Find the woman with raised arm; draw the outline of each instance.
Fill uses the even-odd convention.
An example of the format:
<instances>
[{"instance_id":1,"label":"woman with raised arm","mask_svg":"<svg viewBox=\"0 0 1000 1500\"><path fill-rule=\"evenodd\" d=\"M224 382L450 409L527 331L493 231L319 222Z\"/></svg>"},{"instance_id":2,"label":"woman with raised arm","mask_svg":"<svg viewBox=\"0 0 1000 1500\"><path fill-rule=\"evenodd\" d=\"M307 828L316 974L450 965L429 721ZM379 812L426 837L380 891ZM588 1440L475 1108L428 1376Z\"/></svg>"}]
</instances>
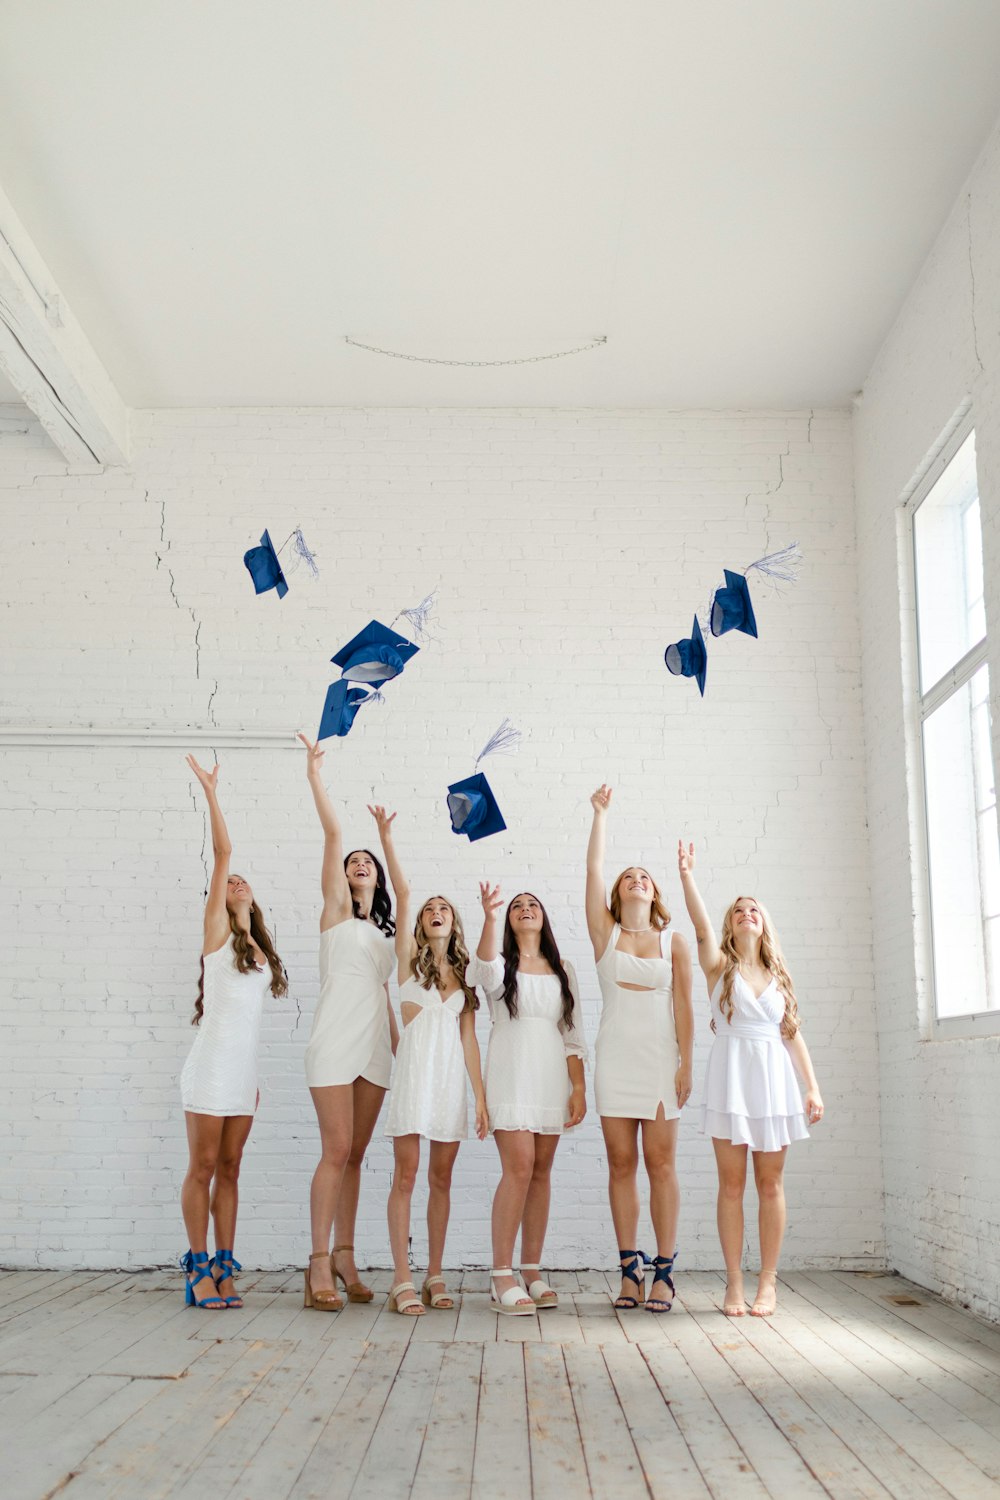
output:
<instances>
[{"instance_id":1,"label":"woman with raised arm","mask_svg":"<svg viewBox=\"0 0 1000 1500\"><path fill-rule=\"evenodd\" d=\"M374 1293L358 1279L353 1245L363 1159L387 1090L398 1033L387 989L394 962L392 909L383 866L369 850L359 849L344 856L341 827L320 775L325 751L300 734L307 751L307 776L325 836L321 883L323 905L320 922L320 991L306 1054L306 1074L320 1129L322 1155L311 1184L312 1249L305 1277L305 1307L336 1312L343 1304L334 1286L339 1277L351 1302L371 1302ZM330 1234L335 1225L337 1242L331 1251Z\"/></svg>"},{"instance_id":2,"label":"woman with raised arm","mask_svg":"<svg viewBox=\"0 0 1000 1500\"><path fill-rule=\"evenodd\" d=\"M468 953L460 919L453 905L441 896L430 897L418 911L413 931L409 932L410 892L394 847L392 824L396 815L377 805L369 808L376 821L397 908L396 953L403 1029L398 1046L386 1130L394 1145L395 1168L387 1212L395 1275L388 1302L395 1312L410 1316L423 1316L424 1307L445 1311L455 1307L441 1270L450 1211L451 1177L461 1141L467 1138L467 1077L473 1088L477 1137L486 1138L488 1124L475 1022L478 1001L466 978ZM410 1278L408 1256L412 1191L419 1168L421 1136L429 1141L428 1268L419 1297Z\"/></svg>"},{"instance_id":3,"label":"woman with raised arm","mask_svg":"<svg viewBox=\"0 0 1000 1500\"><path fill-rule=\"evenodd\" d=\"M523 891L508 904L501 940L497 932L497 914L502 904L499 888L480 883L484 922L479 947L467 970L467 982L483 986L493 1021L486 1062L486 1103L503 1170L492 1210L493 1269L491 1273L491 1308L504 1315L523 1316L558 1305L558 1296L539 1274L549 1214L551 1170L562 1130L579 1125L586 1113L584 1070L586 1048L579 1025L579 996L574 968L562 960L546 911L536 896ZM514 1243L521 1230L520 1270L527 1284L527 1297L512 1270Z\"/></svg>"},{"instance_id":4,"label":"woman with raised arm","mask_svg":"<svg viewBox=\"0 0 1000 1500\"><path fill-rule=\"evenodd\" d=\"M677 932L669 933L670 915L650 874L641 866L628 867L619 874L607 899L604 875L606 820L613 790L604 783L592 796L593 819L587 854L586 912L603 1002L595 1053L595 1096L608 1155L610 1207L618 1241L622 1275L621 1290L613 1306L631 1310L644 1302L647 1312L664 1313L671 1309L675 1290L671 1272L677 1252L679 1193L675 1164L678 1119L691 1094L693 1036L692 973L688 945ZM640 1134L650 1193L650 1215L656 1240L650 1295L645 1297L645 1268L635 1247L640 1213L637 1177Z\"/></svg>"},{"instance_id":5,"label":"woman with raised arm","mask_svg":"<svg viewBox=\"0 0 1000 1500\"><path fill-rule=\"evenodd\" d=\"M232 1276L241 1268L234 1258L240 1164L259 1098L257 1082L258 1041L265 993L278 997L287 993L287 977L247 880L229 871L232 847L217 797L218 765L207 773L190 754L186 760L205 792L209 810L214 860L204 916L204 938L198 994L192 1023L199 1030L182 1071L180 1085L189 1145L189 1164L182 1190L181 1206L190 1246L181 1263L186 1272L186 1304L206 1308L241 1307ZM216 1250L211 1262L206 1251L209 1215L214 1223Z\"/></svg>"},{"instance_id":6,"label":"woman with raised arm","mask_svg":"<svg viewBox=\"0 0 1000 1500\"><path fill-rule=\"evenodd\" d=\"M785 1228L783 1172L788 1143L808 1136L807 1124L822 1120L824 1108L800 1024L793 985L770 916L754 897L738 897L726 911L719 942L694 878L695 845L678 843L678 865L687 908L695 929L699 961L710 991L714 1038L708 1064L702 1111L702 1131L712 1136L719 1178L717 1223L728 1276L723 1312L732 1317L745 1315L742 1262L747 1153L751 1151L759 1204L760 1271L757 1291L750 1312L756 1316L769 1316L775 1311L777 1267ZM806 1087L804 1112L796 1071Z\"/></svg>"}]
</instances>

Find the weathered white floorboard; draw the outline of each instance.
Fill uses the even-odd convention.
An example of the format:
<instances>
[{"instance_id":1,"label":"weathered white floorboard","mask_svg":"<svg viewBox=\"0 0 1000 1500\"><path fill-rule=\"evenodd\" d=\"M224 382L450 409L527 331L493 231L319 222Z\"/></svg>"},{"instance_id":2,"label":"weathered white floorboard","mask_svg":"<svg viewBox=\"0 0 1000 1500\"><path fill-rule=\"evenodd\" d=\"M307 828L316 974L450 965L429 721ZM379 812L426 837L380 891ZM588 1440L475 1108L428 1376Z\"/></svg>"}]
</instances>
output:
<instances>
[{"instance_id":1,"label":"weathered white floorboard","mask_svg":"<svg viewBox=\"0 0 1000 1500\"><path fill-rule=\"evenodd\" d=\"M311 1500L633 1500L858 1500L993 1500L1000 1492L1000 1333L897 1277L810 1272L782 1276L775 1318L729 1320L721 1315L722 1278L707 1273L680 1275L672 1313L614 1312L618 1276L601 1272L548 1272L561 1307L523 1320L499 1318L490 1308L484 1272L448 1273L457 1308L409 1320L387 1310L388 1271L367 1273L374 1301L327 1315L303 1309L299 1273L243 1275L244 1309L208 1314L184 1308L179 1273L8 1273L0 1284L0 1459L2 1500Z\"/></svg>"}]
</instances>

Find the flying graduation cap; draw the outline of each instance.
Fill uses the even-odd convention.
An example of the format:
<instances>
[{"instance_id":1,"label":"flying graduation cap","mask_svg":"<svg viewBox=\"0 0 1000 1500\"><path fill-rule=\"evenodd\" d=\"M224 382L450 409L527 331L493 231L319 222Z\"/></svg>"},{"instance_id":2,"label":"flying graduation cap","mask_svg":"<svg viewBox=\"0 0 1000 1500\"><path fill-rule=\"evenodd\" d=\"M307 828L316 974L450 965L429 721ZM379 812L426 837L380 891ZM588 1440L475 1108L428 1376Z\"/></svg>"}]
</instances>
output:
<instances>
[{"instance_id":1,"label":"flying graduation cap","mask_svg":"<svg viewBox=\"0 0 1000 1500\"><path fill-rule=\"evenodd\" d=\"M696 678L701 696L704 696L707 671L707 652L700 624L697 615L694 616L691 637L669 645L664 654L665 665L672 674Z\"/></svg>"},{"instance_id":2,"label":"flying graduation cap","mask_svg":"<svg viewBox=\"0 0 1000 1500\"><path fill-rule=\"evenodd\" d=\"M339 679L328 688L316 741L331 737L344 737L348 734L360 707L371 694L361 687L351 687L345 679Z\"/></svg>"},{"instance_id":3,"label":"flying graduation cap","mask_svg":"<svg viewBox=\"0 0 1000 1500\"><path fill-rule=\"evenodd\" d=\"M244 563L252 578L256 594L261 594L275 588L280 600L288 593L288 587L277 553L269 536L269 532L265 529L258 546L250 549L244 555Z\"/></svg>"},{"instance_id":4,"label":"flying graduation cap","mask_svg":"<svg viewBox=\"0 0 1000 1500\"><path fill-rule=\"evenodd\" d=\"M341 677L328 688L317 739L347 736L361 706L379 696L379 689L402 672L406 664L421 648L390 628L373 619L330 659L341 669Z\"/></svg>"},{"instance_id":5,"label":"flying graduation cap","mask_svg":"<svg viewBox=\"0 0 1000 1500\"><path fill-rule=\"evenodd\" d=\"M748 583L744 574L724 569L726 586L717 590L714 595L710 615L710 626L712 635L718 637L734 629L755 637L758 633Z\"/></svg>"},{"instance_id":6,"label":"flying graduation cap","mask_svg":"<svg viewBox=\"0 0 1000 1500\"><path fill-rule=\"evenodd\" d=\"M498 804L486 777L477 770L473 775L448 786L447 804L453 833L467 836L472 843L507 828ZM481 760L492 754L514 751L522 736L506 717L478 756L475 764L477 768Z\"/></svg>"}]
</instances>

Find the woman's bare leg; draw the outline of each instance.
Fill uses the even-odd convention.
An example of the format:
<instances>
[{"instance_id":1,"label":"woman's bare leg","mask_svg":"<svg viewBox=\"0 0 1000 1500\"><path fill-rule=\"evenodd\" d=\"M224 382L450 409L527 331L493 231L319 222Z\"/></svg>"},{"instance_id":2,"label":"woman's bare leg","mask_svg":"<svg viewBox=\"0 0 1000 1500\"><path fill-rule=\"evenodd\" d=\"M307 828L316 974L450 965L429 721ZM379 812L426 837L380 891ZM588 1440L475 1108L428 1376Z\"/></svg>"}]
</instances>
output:
<instances>
[{"instance_id":1,"label":"woman's bare leg","mask_svg":"<svg viewBox=\"0 0 1000 1500\"><path fill-rule=\"evenodd\" d=\"M761 1260L758 1287L751 1309L752 1315L769 1316L776 1308L776 1282L778 1265L786 1223L786 1209L783 1184L783 1172L787 1148L774 1152L753 1152L753 1165L759 1203L759 1233Z\"/></svg>"},{"instance_id":2,"label":"woman's bare leg","mask_svg":"<svg viewBox=\"0 0 1000 1500\"><path fill-rule=\"evenodd\" d=\"M535 1133L534 1138L534 1167L524 1206L521 1227L521 1248L520 1263L529 1265L541 1264L550 1210L551 1186L551 1174L555 1155L560 1139L560 1135L544 1135Z\"/></svg>"},{"instance_id":3,"label":"woman's bare leg","mask_svg":"<svg viewBox=\"0 0 1000 1500\"><path fill-rule=\"evenodd\" d=\"M459 1148L459 1142L431 1142L428 1175L429 1193L427 1213L428 1241L428 1258L427 1275L441 1275L446 1236L450 1213L450 1194L452 1175ZM436 1291L441 1294L442 1288L437 1286Z\"/></svg>"},{"instance_id":4,"label":"woman's bare leg","mask_svg":"<svg viewBox=\"0 0 1000 1500\"><path fill-rule=\"evenodd\" d=\"M639 1198L637 1181L639 1124L638 1120L601 1116L601 1122L607 1155L609 1178L609 1200L618 1249L637 1249ZM637 1297L639 1290L638 1283L631 1278L623 1276L618 1300Z\"/></svg>"},{"instance_id":5,"label":"woman's bare leg","mask_svg":"<svg viewBox=\"0 0 1000 1500\"><path fill-rule=\"evenodd\" d=\"M395 1165L387 1206L389 1235L394 1264L393 1285L410 1280L409 1259L410 1216L412 1195L419 1167L420 1149L420 1136L416 1134L395 1137L393 1141Z\"/></svg>"},{"instance_id":6,"label":"woman's bare leg","mask_svg":"<svg viewBox=\"0 0 1000 1500\"><path fill-rule=\"evenodd\" d=\"M210 1205L214 1228L216 1249L228 1249L234 1252L238 1204L238 1181L243 1151L253 1124L253 1115L227 1117L224 1121L211 1196ZM237 1295L232 1279L228 1277L218 1283L222 1297L232 1297Z\"/></svg>"},{"instance_id":7,"label":"woman's bare leg","mask_svg":"<svg viewBox=\"0 0 1000 1500\"><path fill-rule=\"evenodd\" d=\"M350 1152L353 1132L354 1096L353 1085L335 1085L311 1088L310 1092L315 1106L321 1139L321 1157L312 1179L310 1199L312 1250L318 1257L310 1262L310 1281L316 1291L334 1291L333 1277L328 1258L332 1225L343 1176ZM318 1252L326 1252L321 1260Z\"/></svg>"},{"instance_id":8,"label":"woman's bare leg","mask_svg":"<svg viewBox=\"0 0 1000 1500\"><path fill-rule=\"evenodd\" d=\"M501 1159L502 1175L494 1196L492 1214L493 1268L512 1267L514 1246L523 1215L525 1203L534 1168L535 1137L531 1131L498 1130L493 1133ZM496 1277L495 1286L498 1295L517 1284L516 1277Z\"/></svg>"},{"instance_id":9,"label":"woman's bare leg","mask_svg":"<svg viewBox=\"0 0 1000 1500\"><path fill-rule=\"evenodd\" d=\"M657 1256L671 1257L676 1253L680 1198L675 1162L678 1119L665 1120L661 1103L656 1120L641 1122L643 1156L650 1187L650 1214L656 1239ZM670 1302L672 1294L666 1283L654 1281L650 1289L650 1298Z\"/></svg>"},{"instance_id":10,"label":"woman's bare leg","mask_svg":"<svg viewBox=\"0 0 1000 1500\"><path fill-rule=\"evenodd\" d=\"M363 1161L372 1137L385 1096L386 1090L363 1078L358 1078L353 1085L353 1127L350 1151L343 1174L335 1212L335 1245L354 1245ZM359 1280L354 1249L339 1252L336 1258L338 1272L350 1283Z\"/></svg>"},{"instance_id":11,"label":"woman's bare leg","mask_svg":"<svg viewBox=\"0 0 1000 1500\"><path fill-rule=\"evenodd\" d=\"M727 1273L727 1284L723 1311L730 1316L742 1316L745 1311L742 1264L744 1235L743 1197L745 1192L748 1148L719 1138L713 1138L718 1171L719 1187L717 1205L717 1225Z\"/></svg>"}]
</instances>

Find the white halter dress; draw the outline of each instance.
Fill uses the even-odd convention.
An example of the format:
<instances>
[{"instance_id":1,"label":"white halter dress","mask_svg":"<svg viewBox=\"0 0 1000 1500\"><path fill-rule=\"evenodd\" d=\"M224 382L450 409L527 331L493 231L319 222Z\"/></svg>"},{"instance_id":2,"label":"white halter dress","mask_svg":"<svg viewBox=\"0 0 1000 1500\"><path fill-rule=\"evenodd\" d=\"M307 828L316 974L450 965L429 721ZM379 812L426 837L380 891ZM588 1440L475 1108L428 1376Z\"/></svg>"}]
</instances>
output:
<instances>
[{"instance_id":1,"label":"white halter dress","mask_svg":"<svg viewBox=\"0 0 1000 1500\"><path fill-rule=\"evenodd\" d=\"M809 1134L797 1077L780 1029L786 1001L773 978L758 998L738 971L734 977L732 1019L727 1020L719 1007L722 985L721 977L712 995L711 1004L715 1033L708 1062L701 1113L701 1132L758 1151L776 1151Z\"/></svg>"},{"instance_id":2,"label":"white halter dress","mask_svg":"<svg viewBox=\"0 0 1000 1500\"><path fill-rule=\"evenodd\" d=\"M361 1077L382 1088L389 1087L392 1059L385 985L395 966L394 942L372 923L351 917L320 933L320 991L305 1059L307 1081L309 1088L348 1084Z\"/></svg>"},{"instance_id":3,"label":"white halter dress","mask_svg":"<svg viewBox=\"0 0 1000 1500\"><path fill-rule=\"evenodd\" d=\"M402 1028L396 1056L385 1134L391 1137L416 1134L432 1141L451 1142L467 1138L467 1075L458 1022L466 1002L461 988L443 1000L436 988L426 989L411 975L399 988L399 1002L421 1006L420 1013Z\"/></svg>"},{"instance_id":4,"label":"white halter dress","mask_svg":"<svg viewBox=\"0 0 1000 1500\"><path fill-rule=\"evenodd\" d=\"M272 981L270 966L241 973L236 966L233 936L221 948L204 956L204 984L203 1015L179 1080L184 1111L222 1117L253 1115L256 1109L258 1044L264 1000Z\"/></svg>"}]
</instances>

